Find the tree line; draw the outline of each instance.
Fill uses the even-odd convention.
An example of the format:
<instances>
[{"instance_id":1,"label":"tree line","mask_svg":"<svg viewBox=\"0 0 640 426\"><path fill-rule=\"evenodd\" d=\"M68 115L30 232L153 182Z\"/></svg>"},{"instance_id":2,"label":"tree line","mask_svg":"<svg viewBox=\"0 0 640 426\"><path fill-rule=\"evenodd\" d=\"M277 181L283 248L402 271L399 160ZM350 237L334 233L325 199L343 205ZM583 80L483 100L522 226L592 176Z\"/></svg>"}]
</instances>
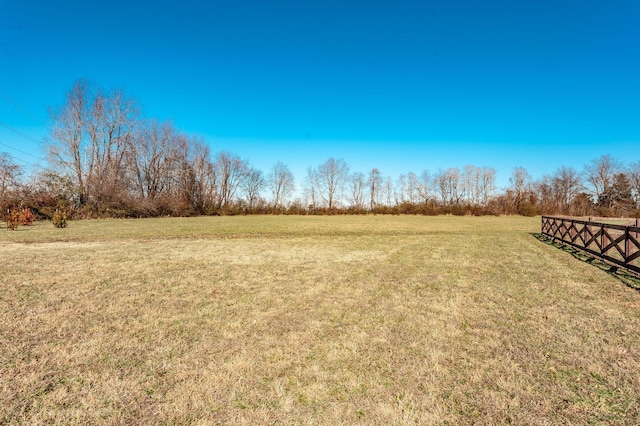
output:
<instances>
[{"instance_id":1,"label":"tree line","mask_svg":"<svg viewBox=\"0 0 640 426\"><path fill-rule=\"evenodd\" d=\"M0 206L5 214L13 207L30 209L41 216L50 217L57 208L72 218L180 216L222 214L342 214L382 213L433 214L543 214L617 216L637 216L640 209L640 161L626 165L607 154L596 158L579 171L563 166L551 175L535 179L522 167L516 167L511 174L509 187L501 192L496 187L496 170L490 167L467 166L417 174L412 172L392 178L374 167L366 173L352 171L343 159L330 158L316 166L310 167L298 186L287 164L278 161L265 173L230 151L212 153L203 139L180 131L170 122L143 117L136 101L121 90L106 90L81 79L68 92L63 105L50 109L51 125L46 145L48 166L28 176L9 154L0 153Z\"/></svg>"}]
</instances>

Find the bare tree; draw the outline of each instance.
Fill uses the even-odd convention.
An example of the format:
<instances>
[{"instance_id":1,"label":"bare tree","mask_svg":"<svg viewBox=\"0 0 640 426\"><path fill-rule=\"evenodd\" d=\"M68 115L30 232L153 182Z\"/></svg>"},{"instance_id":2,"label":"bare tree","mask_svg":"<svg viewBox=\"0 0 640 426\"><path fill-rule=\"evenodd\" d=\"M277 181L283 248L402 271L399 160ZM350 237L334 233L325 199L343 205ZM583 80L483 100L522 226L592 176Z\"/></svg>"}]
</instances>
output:
<instances>
[{"instance_id":1,"label":"bare tree","mask_svg":"<svg viewBox=\"0 0 640 426\"><path fill-rule=\"evenodd\" d=\"M214 164L217 183L216 187L218 191L217 198L218 198L217 205L218 209L229 206L231 204L238 189L243 183L247 177L249 168L247 162L241 159L237 156L227 151L224 151L217 154L214 161Z\"/></svg>"},{"instance_id":2,"label":"bare tree","mask_svg":"<svg viewBox=\"0 0 640 426\"><path fill-rule=\"evenodd\" d=\"M418 195L422 201L425 205L431 198L430 191L432 178L427 170L424 170L419 177L417 189Z\"/></svg>"},{"instance_id":3,"label":"bare tree","mask_svg":"<svg viewBox=\"0 0 640 426\"><path fill-rule=\"evenodd\" d=\"M273 206L276 211L280 208L285 206L288 199L295 189L294 182L294 177L287 165L281 162L277 162L271 169L268 179L269 185L272 195Z\"/></svg>"},{"instance_id":4,"label":"bare tree","mask_svg":"<svg viewBox=\"0 0 640 426\"><path fill-rule=\"evenodd\" d=\"M587 185L587 189L593 198L596 203L607 189L613 185L615 179L615 175L621 172L623 168L621 163L609 155L604 155L591 161L585 168L585 178Z\"/></svg>"},{"instance_id":5,"label":"bare tree","mask_svg":"<svg viewBox=\"0 0 640 426\"><path fill-rule=\"evenodd\" d=\"M171 122L161 123L156 120L148 120L140 124L132 137L133 141L128 160L129 175L130 185L139 200L154 200L170 188L173 172L177 165L179 154L179 135Z\"/></svg>"},{"instance_id":6,"label":"bare tree","mask_svg":"<svg viewBox=\"0 0 640 426\"><path fill-rule=\"evenodd\" d=\"M342 192L347 179L349 175L349 167L343 159L335 159L331 157L324 163L319 166L316 173L318 185L319 193L322 198L327 205L330 210L335 207L339 197Z\"/></svg>"},{"instance_id":7,"label":"bare tree","mask_svg":"<svg viewBox=\"0 0 640 426\"><path fill-rule=\"evenodd\" d=\"M511 188L513 192L513 204L517 207L524 198L527 193L531 191L532 177L524 167L515 167L510 178Z\"/></svg>"},{"instance_id":8,"label":"bare tree","mask_svg":"<svg viewBox=\"0 0 640 426\"><path fill-rule=\"evenodd\" d=\"M406 194L409 202L413 204L418 203L419 197L420 180L418 176L412 172L407 173L407 179Z\"/></svg>"},{"instance_id":9,"label":"bare tree","mask_svg":"<svg viewBox=\"0 0 640 426\"><path fill-rule=\"evenodd\" d=\"M395 205L399 205L403 204L408 197L407 180L406 175L402 174L398 177L396 187L394 192L395 200Z\"/></svg>"},{"instance_id":10,"label":"bare tree","mask_svg":"<svg viewBox=\"0 0 640 426\"><path fill-rule=\"evenodd\" d=\"M364 174L360 172L351 175L349 181L349 187L350 201L352 206L356 209L360 210L365 208L366 199L365 201L367 185L366 179Z\"/></svg>"},{"instance_id":11,"label":"bare tree","mask_svg":"<svg viewBox=\"0 0 640 426\"><path fill-rule=\"evenodd\" d=\"M254 209L257 205L257 203L260 198L260 193L264 187L266 183L261 171L257 169L250 168L247 174L247 178L244 182L243 188L246 195L248 205L250 209Z\"/></svg>"},{"instance_id":12,"label":"bare tree","mask_svg":"<svg viewBox=\"0 0 640 426\"><path fill-rule=\"evenodd\" d=\"M48 142L48 153L50 162L61 170L63 174L68 174L74 177L74 184L76 188L76 197L79 204L84 204L89 196L87 182L87 175L91 173L92 166L91 146L85 134L86 118L91 96L89 83L84 79L76 82L67 94L65 104L57 108L49 109L52 120L52 125Z\"/></svg>"},{"instance_id":13,"label":"bare tree","mask_svg":"<svg viewBox=\"0 0 640 426\"><path fill-rule=\"evenodd\" d=\"M490 198L492 197L495 190L495 182L496 170L487 166L482 169L481 177L480 190L481 192L479 196L481 205L486 206Z\"/></svg>"},{"instance_id":14,"label":"bare tree","mask_svg":"<svg viewBox=\"0 0 640 426\"><path fill-rule=\"evenodd\" d=\"M449 203L448 197L447 184L446 173L440 169L431 177L435 191L439 196L440 202L445 205Z\"/></svg>"},{"instance_id":15,"label":"bare tree","mask_svg":"<svg viewBox=\"0 0 640 426\"><path fill-rule=\"evenodd\" d=\"M383 194L385 201L385 205L390 206L394 205L393 204L394 194L394 186L391 177L387 177L384 181L383 190Z\"/></svg>"},{"instance_id":16,"label":"bare tree","mask_svg":"<svg viewBox=\"0 0 640 426\"><path fill-rule=\"evenodd\" d=\"M186 140L190 146L191 152L190 162L194 180L194 191L191 198L191 204L195 211L199 212L203 212L205 208L215 206L217 184L216 179L216 171L211 160L210 150L203 140L194 135Z\"/></svg>"},{"instance_id":17,"label":"bare tree","mask_svg":"<svg viewBox=\"0 0 640 426\"><path fill-rule=\"evenodd\" d=\"M176 165L172 170L172 181L169 201L173 209L174 214L189 214L202 212L205 206L218 207L214 204L217 200L215 190L217 186L214 182L216 177L214 167L210 160L210 154L208 146L201 140L195 137L188 137L180 134L177 138L177 156Z\"/></svg>"},{"instance_id":18,"label":"bare tree","mask_svg":"<svg viewBox=\"0 0 640 426\"><path fill-rule=\"evenodd\" d=\"M582 185L579 175L573 168L563 166L554 173L551 184L554 198L560 211L565 214L569 213L569 208L578 194Z\"/></svg>"},{"instance_id":19,"label":"bare tree","mask_svg":"<svg viewBox=\"0 0 640 426\"><path fill-rule=\"evenodd\" d=\"M450 199L454 205L459 205L461 201L464 197L464 187L462 183L462 176L459 168L447 168L448 185L450 193Z\"/></svg>"},{"instance_id":20,"label":"bare tree","mask_svg":"<svg viewBox=\"0 0 640 426\"><path fill-rule=\"evenodd\" d=\"M318 183L317 172L315 168L309 167L307 169L307 173L305 179L304 195L306 200L306 204L312 209L318 208L319 197L318 190Z\"/></svg>"},{"instance_id":21,"label":"bare tree","mask_svg":"<svg viewBox=\"0 0 640 426\"><path fill-rule=\"evenodd\" d=\"M538 204L543 213L558 213L558 206L557 199L555 196L553 185L553 178L547 175L536 181L532 184L533 190L537 196Z\"/></svg>"},{"instance_id":22,"label":"bare tree","mask_svg":"<svg viewBox=\"0 0 640 426\"><path fill-rule=\"evenodd\" d=\"M450 168L443 171L441 170L435 174L433 178L436 189L439 192L441 200L444 205L455 205L459 204L462 194L460 186L461 177L459 168Z\"/></svg>"},{"instance_id":23,"label":"bare tree","mask_svg":"<svg viewBox=\"0 0 640 426\"><path fill-rule=\"evenodd\" d=\"M87 178L92 192L98 199L103 201L114 200L125 187L125 157L131 146L131 136L139 115L137 104L133 99L127 97L122 90L114 90L107 94L98 88L93 95L86 120L86 132L90 142L91 157L90 162L91 166Z\"/></svg>"},{"instance_id":24,"label":"bare tree","mask_svg":"<svg viewBox=\"0 0 640 426\"><path fill-rule=\"evenodd\" d=\"M464 166L463 177L463 185L466 203L469 205L479 205L481 201L482 187L481 189L482 172L481 168L470 165Z\"/></svg>"},{"instance_id":25,"label":"bare tree","mask_svg":"<svg viewBox=\"0 0 640 426\"><path fill-rule=\"evenodd\" d=\"M10 154L2 152L4 153L0 153L0 206L4 204L8 201L9 196L17 190L19 185L20 179L23 173L22 167L15 163Z\"/></svg>"},{"instance_id":26,"label":"bare tree","mask_svg":"<svg viewBox=\"0 0 640 426\"><path fill-rule=\"evenodd\" d=\"M631 164L628 171L628 176L632 191L632 197L636 208L640 208L640 160Z\"/></svg>"},{"instance_id":27,"label":"bare tree","mask_svg":"<svg viewBox=\"0 0 640 426\"><path fill-rule=\"evenodd\" d=\"M369 188L369 192L370 210L374 210L379 202L379 196L383 182L381 172L377 168L373 168L369 173L368 181L367 181Z\"/></svg>"},{"instance_id":28,"label":"bare tree","mask_svg":"<svg viewBox=\"0 0 640 426\"><path fill-rule=\"evenodd\" d=\"M100 89L95 89L85 80L79 80L67 94L66 101L62 106L50 110L53 124L50 133L48 150L50 162L63 173L74 177L74 183L77 189L77 202L82 205L91 200L97 201L114 199L118 191L126 189L125 178L125 157L131 144L131 134L136 125L138 114L137 103L120 90L107 93Z\"/></svg>"}]
</instances>

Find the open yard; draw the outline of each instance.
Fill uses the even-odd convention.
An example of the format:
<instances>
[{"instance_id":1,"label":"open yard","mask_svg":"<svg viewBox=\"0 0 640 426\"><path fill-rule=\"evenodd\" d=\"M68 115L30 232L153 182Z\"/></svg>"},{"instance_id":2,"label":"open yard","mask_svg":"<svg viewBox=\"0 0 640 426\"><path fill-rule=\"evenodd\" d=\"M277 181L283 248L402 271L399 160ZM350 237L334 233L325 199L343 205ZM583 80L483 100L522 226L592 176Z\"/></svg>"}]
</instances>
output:
<instances>
[{"instance_id":1,"label":"open yard","mask_svg":"<svg viewBox=\"0 0 640 426\"><path fill-rule=\"evenodd\" d=\"M540 218L372 216L326 217L252 216L70 222L67 229L56 229L46 222L9 232L0 225L0 424L639 424L640 420L640 293L605 271L537 239Z\"/></svg>"}]
</instances>

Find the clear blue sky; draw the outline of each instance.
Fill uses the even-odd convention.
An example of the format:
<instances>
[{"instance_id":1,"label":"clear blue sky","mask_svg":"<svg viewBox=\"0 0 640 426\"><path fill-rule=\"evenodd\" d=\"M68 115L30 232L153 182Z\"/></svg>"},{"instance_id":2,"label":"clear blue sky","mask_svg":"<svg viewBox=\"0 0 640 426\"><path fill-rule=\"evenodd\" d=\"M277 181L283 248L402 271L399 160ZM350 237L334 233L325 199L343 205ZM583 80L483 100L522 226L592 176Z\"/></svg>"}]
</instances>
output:
<instances>
[{"instance_id":1,"label":"clear blue sky","mask_svg":"<svg viewBox=\"0 0 640 426\"><path fill-rule=\"evenodd\" d=\"M173 120L178 129L203 136L214 152L225 149L236 153L265 172L277 161L286 162L300 182L308 166L317 166L329 157L344 158L354 172L378 168L386 176L472 165L495 167L500 186L506 186L513 167L524 166L536 179L564 164L580 170L590 160L606 153L627 162L640 161L640 1L479 1L336 1L250 0L208 1L58 1L0 0L0 151L7 151L24 163L36 163L43 155L37 144L24 136L39 140L47 136L48 107L63 104L65 93L78 78L86 78L105 88L120 87L140 102L146 116Z\"/></svg>"}]
</instances>

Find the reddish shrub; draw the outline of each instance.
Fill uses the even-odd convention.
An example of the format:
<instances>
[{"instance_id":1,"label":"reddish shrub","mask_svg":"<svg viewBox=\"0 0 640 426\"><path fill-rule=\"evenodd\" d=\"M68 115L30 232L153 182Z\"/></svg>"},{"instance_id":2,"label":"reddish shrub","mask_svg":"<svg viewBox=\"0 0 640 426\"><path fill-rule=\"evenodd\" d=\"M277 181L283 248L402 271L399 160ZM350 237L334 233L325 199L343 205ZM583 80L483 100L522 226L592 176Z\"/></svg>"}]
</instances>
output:
<instances>
[{"instance_id":1,"label":"reddish shrub","mask_svg":"<svg viewBox=\"0 0 640 426\"><path fill-rule=\"evenodd\" d=\"M20 213L20 224L26 226L32 225L35 220L35 217L33 213L30 208L23 208L21 212Z\"/></svg>"}]
</instances>

